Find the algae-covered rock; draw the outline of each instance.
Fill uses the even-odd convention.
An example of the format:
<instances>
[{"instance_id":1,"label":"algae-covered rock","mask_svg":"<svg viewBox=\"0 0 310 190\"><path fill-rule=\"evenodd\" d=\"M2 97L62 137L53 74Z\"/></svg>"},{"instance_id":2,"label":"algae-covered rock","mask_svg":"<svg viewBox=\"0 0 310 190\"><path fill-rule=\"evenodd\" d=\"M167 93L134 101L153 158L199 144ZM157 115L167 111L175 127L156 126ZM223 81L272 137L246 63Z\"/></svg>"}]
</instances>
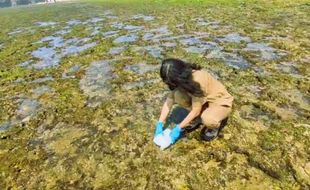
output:
<instances>
[{"instance_id":1,"label":"algae-covered rock","mask_svg":"<svg viewBox=\"0 0 310 190\"><path fill-rule=\"evenodd\" d=\"M51 130L44 131L42 135L38 139L42 139L45 144L48 151L51 151L61 155L70 154L74 154L76 151L78 147L74 144L74 142L87 134L87 130L86 129L82 129L75 127L69 126L64 123L59 123Z\"/></svg>"}]
</instances>

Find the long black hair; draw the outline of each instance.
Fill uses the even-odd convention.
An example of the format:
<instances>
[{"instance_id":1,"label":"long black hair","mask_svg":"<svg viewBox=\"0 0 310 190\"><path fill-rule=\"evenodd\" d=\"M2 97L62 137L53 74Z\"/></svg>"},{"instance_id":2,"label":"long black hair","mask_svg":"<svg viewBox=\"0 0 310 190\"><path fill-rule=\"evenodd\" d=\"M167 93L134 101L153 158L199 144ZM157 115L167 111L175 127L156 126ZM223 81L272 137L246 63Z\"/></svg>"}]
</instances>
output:
<instances>
[{"instance_id":1,"label":"long black hair","mask_svg":"<svg viewBox=\"0 0 310 190\"><path fill-rule=\"evenodd\" d=\"M195 70L201 70L201 68L199 65L188 63L178 59L169 58L162 61L162 64L160 70L160 75L163 81L163 82L167 84L170 90L174 90L174 89L178 88L187 92L194 96L198 97L202 97L203 96L203 92L200 87L199 83L193 81L192 71Z\"/></svg>"}]
</instances>

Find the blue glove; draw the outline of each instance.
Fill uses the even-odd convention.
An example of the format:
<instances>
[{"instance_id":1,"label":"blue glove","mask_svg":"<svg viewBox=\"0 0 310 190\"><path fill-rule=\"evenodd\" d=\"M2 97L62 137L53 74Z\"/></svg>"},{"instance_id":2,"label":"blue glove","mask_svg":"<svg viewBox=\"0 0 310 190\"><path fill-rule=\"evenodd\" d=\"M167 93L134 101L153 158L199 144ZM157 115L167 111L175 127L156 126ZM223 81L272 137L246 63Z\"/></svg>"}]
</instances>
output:
<instances>
[{"instance_id":1,"label":"blue glove","mask_svg":"<svg viewBox=\"0 0 310 190\"><path fill-rule=\"evenodd\" d=\"M179 125L176 125L172 130L170 134L170 136L172 144L173 144L180 138L182 130Z\"/></svg>"},{"instance_id":2,"label":"blue glove","mask_svg":"<svg viewBox=\"0 0 310 190\"><path fill-rule=\"evenodd\" d=\"M158 121L156 125L155 133L155 137L156 136L160 134L163 134L163 130L164 124L163 122Z\"/></svg>"}]
</instances>

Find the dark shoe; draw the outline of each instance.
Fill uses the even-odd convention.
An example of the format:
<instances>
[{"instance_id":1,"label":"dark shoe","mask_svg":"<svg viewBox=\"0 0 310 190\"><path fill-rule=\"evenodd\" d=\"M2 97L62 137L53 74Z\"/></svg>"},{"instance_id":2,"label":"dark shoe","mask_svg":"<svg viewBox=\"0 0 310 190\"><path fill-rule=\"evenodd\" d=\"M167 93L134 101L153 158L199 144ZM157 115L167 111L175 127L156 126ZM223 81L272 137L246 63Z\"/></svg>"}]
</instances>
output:
<instances>
[{"instance_id":1,"label":"dark shoe","mask_svg":"<svg viewBox=\"0 0 310 190\"><path fill-rule=\"evenodd\" d=\"M219 128L213 129L209 129L206 127L204 127L201 131L201 138L206 141L211 141L213 140L218 136L219 132Z\"/></svg>"},{"instance_id":2,"label":"dark shoe","mask_svg":"<svg viewBox=\"0 0 310 190\"><path fill-rule=\"evenodd\" d=\"M220 133L227 124L228 118L225 118L221 123L219 128L213 129L209 129L206 127L204 127L201 131L201 135L200 133L202 140L208 141L211 141L215 139L215 138L219 136Z\"/></svg>"},{"instance_id":3,"label":"dark shoe","mask_svg":"<svg viewBox=\"0 0 310 190\"><path fill-rule=\"evenodd\" d=\"M197 129L202 125L202 121L200 117L195 119L189 124L189 125L185 127L185 131L188 133L189 133Z\"/></svg>"}]
</instances>

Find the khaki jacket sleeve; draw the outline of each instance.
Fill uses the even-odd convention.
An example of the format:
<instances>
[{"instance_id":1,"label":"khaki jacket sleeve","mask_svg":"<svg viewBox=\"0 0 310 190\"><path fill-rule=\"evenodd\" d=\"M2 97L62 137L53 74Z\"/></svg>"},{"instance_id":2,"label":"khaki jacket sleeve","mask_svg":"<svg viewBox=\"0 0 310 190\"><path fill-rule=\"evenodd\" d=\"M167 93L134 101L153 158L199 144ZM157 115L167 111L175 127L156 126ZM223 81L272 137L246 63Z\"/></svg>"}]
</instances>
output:
<instances>
[{"instance_id":1,"label":"khaki jacket sleeve","mask_svg":"<svg viewBox=\"0 0 310 190\"><path fill-rule=\"evenodd\" d=\"M202 97L198 97L192 96L192 109L201 109L204 103L204 98Z\"/></svg>"}]
</instances>

